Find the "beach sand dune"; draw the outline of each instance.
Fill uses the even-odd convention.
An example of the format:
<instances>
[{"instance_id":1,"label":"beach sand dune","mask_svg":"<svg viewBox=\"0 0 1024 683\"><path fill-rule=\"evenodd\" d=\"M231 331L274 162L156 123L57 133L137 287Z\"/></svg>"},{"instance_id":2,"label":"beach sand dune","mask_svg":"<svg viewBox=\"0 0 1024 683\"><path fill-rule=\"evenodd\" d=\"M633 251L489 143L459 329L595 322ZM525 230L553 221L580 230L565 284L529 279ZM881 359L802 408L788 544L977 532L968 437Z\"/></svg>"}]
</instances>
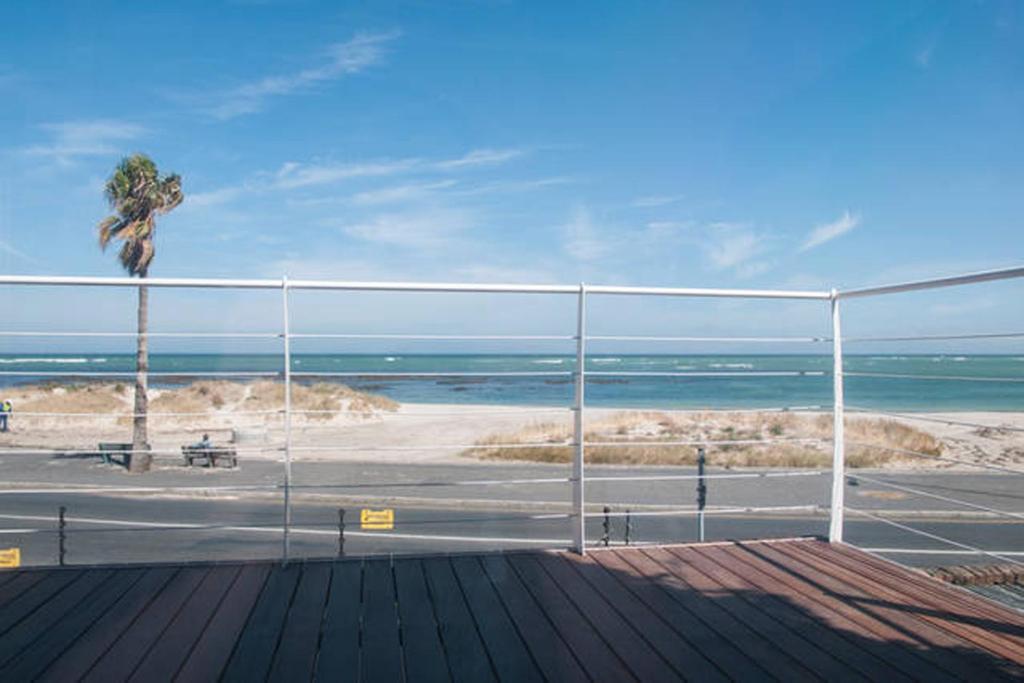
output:
<instances>
[{"instance_id":1,"label":"beach sand dune","mask_svg":"<svg viewBox=\"0 0 1024 683\"><path fill-rule=\"evenodd\" d=\"M568 462L571 457L572 413L567 409L538 407L397 403L385 397L353 390L339 383L294 384L292 390L292 455L295 460L338 460L389 463L448 463L499 460L509 462ZM830 413L733 411L645 411L588 408L587 434L589 463L693 465L697 448L677 442L704 440L726 442L708 449L709 463L720 466L827 467L831 461L832 418ZM976 469L941 458L1024 469L1024 413L976 413L852 414L847 417L847 449L850 466L904 469ZM208 432L216 443L234 443L245 459L278 459L284 442L284 386L279 382L202 381L150 391L149 433L158 463L175 464L182 445L191 444ZM131 441L132 386L126 383L92 382L77 384L37 384L10 388L4 393L15 405L10 432L0 435L0 450L36 449L57 452L90 452L104 441Z\"/></svg>"}]
</instances>

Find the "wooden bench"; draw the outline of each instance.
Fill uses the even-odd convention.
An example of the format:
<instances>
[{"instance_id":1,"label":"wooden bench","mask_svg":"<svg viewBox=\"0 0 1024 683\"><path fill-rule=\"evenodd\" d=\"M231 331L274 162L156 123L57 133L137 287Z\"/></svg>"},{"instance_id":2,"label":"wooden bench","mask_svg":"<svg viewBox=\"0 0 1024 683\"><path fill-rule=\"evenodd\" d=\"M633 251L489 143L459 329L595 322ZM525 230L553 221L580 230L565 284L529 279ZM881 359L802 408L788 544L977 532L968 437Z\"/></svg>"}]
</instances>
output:
<instances>
[{"instance_id":1,"label":"wooden bench","mask_svg":"<svg viewBox=\"0 0 1024 683\"><path fill-rule=\"evenodd\" d=\"M119 464L126 468L130 468L131 459L133 454L133 444L129 443L113 442L102 442L98 444L98 452L102 460L106 464ZM150 447L148 443L145 448L149 451ZM119 455L120 457L119 461L114 458Z\"/></svg>"},{"instance_id":2,"label":"wooden bench","mask_svg":"<svg viewBox=\"0 0 1024 683\"><path fill-rule=\"evenodd\" d=\"M197 460L206 460L206 467L216 467L219 460L227 461L230 467L237 467L237 458L236 449L229 447L210 447L182 446L181 450L187 466L194 466Z\"/></svg>"}]
</instances>

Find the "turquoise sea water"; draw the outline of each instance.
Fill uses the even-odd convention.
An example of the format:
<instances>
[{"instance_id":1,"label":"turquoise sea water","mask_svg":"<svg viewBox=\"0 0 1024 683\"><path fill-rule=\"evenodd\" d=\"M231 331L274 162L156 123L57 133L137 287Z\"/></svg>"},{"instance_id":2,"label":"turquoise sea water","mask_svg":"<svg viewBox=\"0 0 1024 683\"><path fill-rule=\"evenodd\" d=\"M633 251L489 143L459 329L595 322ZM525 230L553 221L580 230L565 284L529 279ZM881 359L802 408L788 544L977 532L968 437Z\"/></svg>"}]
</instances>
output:
<instances>
[{"instance_id":1,"label":"turquoise sea water","mask_svg":"<svg viewBox=\"0 0 1024 683\"><path fill-rule=\"evenodd\" d=\"M587 405L665 408L743 408L829 406L832 399L831 356L818 355L601 355L588 356ZM292 356L297 381L335 381L406 402L565 405L572 404L574 357L554 355L372 355L311 354ZM845 372L907 375L903 377L846 376L846 403L856 407L914 411L1024 410L1024 355L895 355L847 355ZM72 382L95 378L91 373L133 372L133 354L10 354L0 356L0 385L45 381ZM152 354L150 362L153 386L185 383L197 378L173 373L282 372L283 362L281 355ZM420 377L414 373L471 373L460 377ZM488 373L529 373L512 376L496 376ZM329 373L359 373L358 377L340 376ZM708 373L641 375L632 373ZM98 378L130 381L130 377Z\"/></svg>"}]
</instances>

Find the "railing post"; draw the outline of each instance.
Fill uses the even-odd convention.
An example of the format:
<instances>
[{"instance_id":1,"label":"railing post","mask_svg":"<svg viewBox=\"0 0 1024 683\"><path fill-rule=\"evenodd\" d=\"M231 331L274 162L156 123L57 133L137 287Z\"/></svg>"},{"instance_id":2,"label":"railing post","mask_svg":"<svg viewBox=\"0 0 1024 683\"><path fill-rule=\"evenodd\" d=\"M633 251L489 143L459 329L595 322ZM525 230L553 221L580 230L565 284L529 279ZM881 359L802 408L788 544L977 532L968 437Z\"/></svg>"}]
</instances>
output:
<instances>
[{"instance_id":1,"label":"railing post","mask_svg":"<svg viewBox=\"0 0 1024 683\"><path fill-rule=\"evenodd\" d=\"M585 526L584 466L585 450L584 420L585 398L585 339L586 317L586 291L584 283L580 283L578 297L577 315L575 404L574 409L574 452L572 472L572 511L570 517L573 527L572 531L573 549L582 556L586 551Z\"/></svg>"},{"instance_id":2,"label":"railing post","mask_svg":"<svg viewBox=\"0 0 1024 683\"><path fill-rule=\"evenodd\" d=\"M62 505L59 508L59 520L58 524L59 530L58 536L59 542L59 566L65 566L66 546L66 506Z\"/></svg>"},{"instance_id":3,"label":"railing post","mask_svg":"<svg viewBox=\"0 0 1024 683\"><path fill-rule=\"evenodd\" d=\"M290 543L289 530L291 519L291 505L290 496L291 474L291 366L290 339L289 289L287 277L282 277L283 342L284 368L284 510L282 544L282 562L286 564L289 559Z\"/></svg>"},{"instance_id":4,"label":"railing post","mask_svg":"<svg viewBox=\"0 0 1024 683\"><path fill-rule=\"evenodd\" d=\"M833 392L834 396L833 415L833 452L831 506L829 537L830 542L840 544L843 540L844 518L845 455L844 442L844 405L842 340L840 318L840 305L836 290L832 289L831 296L832 330L833 346Z\"/></svg>"},{"instance_id":5,"label":"railing post","mask_svg":"<svg viewBox=\"0 0 1024 683\"><path fill-rule=\"evenodd\" d=\"M705 512L707 488L705 479L706 449L702 446L698 448L698 475L697 498L697 505L698 511L697 515L698 525L698 542L705 542Z\"/></svg>"}]
</instances>

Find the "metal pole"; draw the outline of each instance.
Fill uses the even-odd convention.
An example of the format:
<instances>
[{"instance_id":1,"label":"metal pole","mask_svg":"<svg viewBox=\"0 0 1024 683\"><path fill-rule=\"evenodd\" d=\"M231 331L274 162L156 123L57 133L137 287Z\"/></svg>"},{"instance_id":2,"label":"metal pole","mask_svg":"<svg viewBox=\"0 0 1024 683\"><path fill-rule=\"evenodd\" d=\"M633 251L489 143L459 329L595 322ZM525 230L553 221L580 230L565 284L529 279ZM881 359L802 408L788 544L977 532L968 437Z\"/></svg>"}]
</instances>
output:
<instances>
[{"instance_id":1,"label":"metal pole","mask_svg":"<svg viewBox=\"0 0 1024 683\"><path fill-rule=\"evenodd\" d=\"M574 436L575 444L572 473L573 484L572 491L572 528L573 549L582 556L586 553L585 528L584 468L585 450L584 420L585 398L585 338L586 316L586 289L584 284L580 283L578 293L576 348L576 385L574 413Z\"/></svg>"},{"instance_id":2,"label":"metal pole","mask_svg":"<svg viewBox=\"0 0 1024 683\"><path fill-rule=\"evenodd\" d=\"M604 506L603 510L604 514L603 521L603 535L601 539L601 544L606 547L610 544L611 524L609 515L610 511L610 506Z\"/></svg>"},{"instance_id":3,"label":"metal pole","mask_svg":"<svg viewBox=\"0 0 1024 683\"><path fill-rule=\"evenodd\" d=\"M345 508L339 508L338 513L339 534L338 557L344 557L345 531Z\"/></svg>"},{"instance_id":4,"label":"metal pole","mask_svg":"<svg viewBox=\"0 0 1024 683\"><path fill-rule=\"evenodd\" d=\"M66 524L66 507L62 505L59 508L59 566L65 566L66 544L66 536L65 532Z\"/></svg>"},{"instance_id":5,"label":"metal pole","mask_svg":"<svg viewBox=\"0 0 1024 683\"><path fill-rule=\"evenodd\" d=\"M705 477L705 471L706 455L704 447L698 447L698 480L697 491L698 497L697 501L698 505L698 541L702 543L705 539L705 517L706 497L707 489Z\"/></svg>"},{"instance_id":6,"label":"metal pole","mask_svg":"<svg viewBox=\"0 0 1024 683\"><path fill-rule=\"evenodd\" d=\"M281 283L282 295L283 329L284 381L284 508L282 561L286 564L289 559L290 543L289 530L291 519L290 488L291 480L291 364L290 341L289 289L287 277L283 277Z\"/></svg>"},{"instance_id":7,"label":"metal pole","mask_svg":"<svg viewBox=\"0 0 1024 683\"><path fill-rule=\"evenodd\" d=\"M833 543L843 542L844 512L844 482L845 476L844 420L843 366L840 314L840 304L836 290L832 290L831 311L832 315L833 359L833 381L834 403L833 413L834 431L833 439L834 443L829 540Z\"/></svg>"}]
</instances>

